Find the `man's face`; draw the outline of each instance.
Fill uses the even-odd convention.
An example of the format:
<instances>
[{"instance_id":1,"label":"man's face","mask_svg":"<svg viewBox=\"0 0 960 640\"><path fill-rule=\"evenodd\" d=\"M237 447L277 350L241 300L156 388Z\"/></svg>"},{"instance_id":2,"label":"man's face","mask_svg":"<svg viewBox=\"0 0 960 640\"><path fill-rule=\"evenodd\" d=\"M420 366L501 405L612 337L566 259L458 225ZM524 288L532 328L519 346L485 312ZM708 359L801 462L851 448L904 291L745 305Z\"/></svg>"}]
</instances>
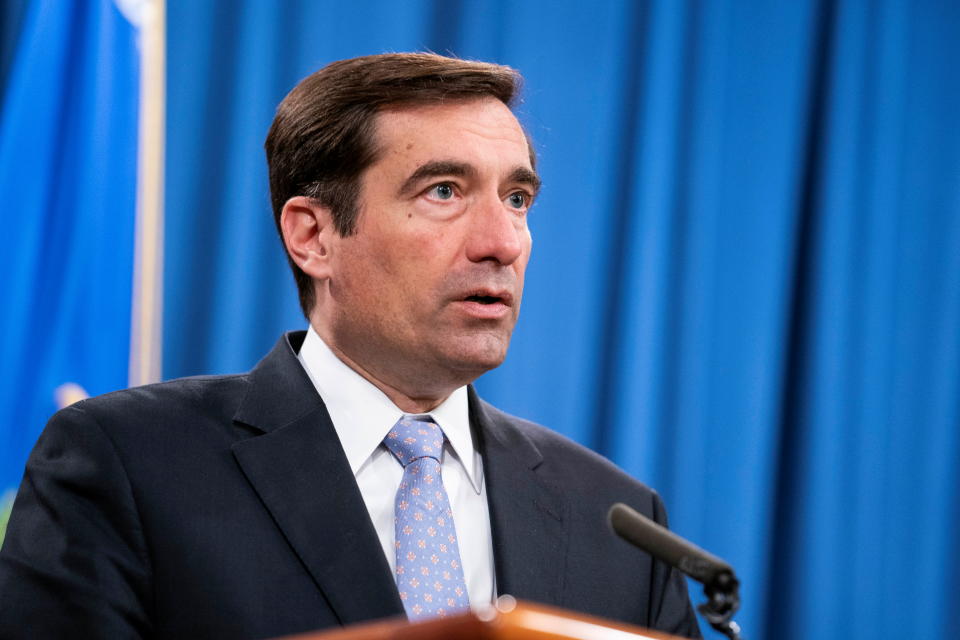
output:
<instances>
[{"instance_id":1,"label":"man's face","mask_svg":"<svg viewBox=\"0 0 960 640\"><path fill-rule=\"evenodd\" d=\"M331 268L326 299L330 304L324 337L332 347L375 378L415 398L417 394L443 393L470 381L503 361L519 311L525 270L532 244L526 216L539 183L531 164L527 140L517 120L504 104L491 97L433 105L389 109L378 115L376 130L379 159L362 174L359 218L355 234L331 239Z\"/></svg>"}]
</instances>

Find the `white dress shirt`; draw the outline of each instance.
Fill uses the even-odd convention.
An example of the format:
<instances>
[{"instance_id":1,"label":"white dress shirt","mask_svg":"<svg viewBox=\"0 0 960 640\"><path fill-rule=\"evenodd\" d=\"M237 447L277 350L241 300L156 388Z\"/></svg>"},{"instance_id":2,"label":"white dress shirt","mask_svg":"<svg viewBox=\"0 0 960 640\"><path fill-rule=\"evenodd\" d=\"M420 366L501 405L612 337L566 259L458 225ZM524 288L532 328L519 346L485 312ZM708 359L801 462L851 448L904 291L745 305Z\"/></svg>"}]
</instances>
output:
<instances>
[{"instance_id":1,"label":"white dress shirt","mask_svg":"<svg viewBox=\"0 0 960 640\"><path fill-rule=\"evenodd\" d=\"M310 326L298 357L323 400L339 438L392 572L396 571L394 515L395 495L403 475L403 467L381 442L404 413L385 394L339 359ZM466 387L460 387L429 414L442 429L447 438L442 463L442 480L450 500L469 599L472 607L489 604L495 599L495 582L491 531L481 456L475 448L470 428Z\"/></svg>"}]
</instances>

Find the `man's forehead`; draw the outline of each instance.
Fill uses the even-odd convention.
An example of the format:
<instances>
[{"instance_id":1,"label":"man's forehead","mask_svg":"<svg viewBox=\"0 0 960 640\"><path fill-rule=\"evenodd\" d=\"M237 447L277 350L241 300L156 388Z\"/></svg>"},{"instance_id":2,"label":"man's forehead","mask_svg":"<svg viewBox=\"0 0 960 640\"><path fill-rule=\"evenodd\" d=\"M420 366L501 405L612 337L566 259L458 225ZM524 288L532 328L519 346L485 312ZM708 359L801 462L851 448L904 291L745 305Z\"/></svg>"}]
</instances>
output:
<instances>
[{"instance_id":1,"label":"man's forehead","mask_svg":"<svg viewBox=\"0 0 960 640\"><path fill-rule=\"evenodd\" d=\"M535 165L535 156L530 138L508 106L491 95L477 98L457 98L438 103L408 103L386 106L380 110L375 121L374 137L380 157L385 152L402 153L420 150L428 153L432 147L442 146L453 136L469 137L471 133L490 142L522 146L531 170Z\"/></svg>"}]
</instances>

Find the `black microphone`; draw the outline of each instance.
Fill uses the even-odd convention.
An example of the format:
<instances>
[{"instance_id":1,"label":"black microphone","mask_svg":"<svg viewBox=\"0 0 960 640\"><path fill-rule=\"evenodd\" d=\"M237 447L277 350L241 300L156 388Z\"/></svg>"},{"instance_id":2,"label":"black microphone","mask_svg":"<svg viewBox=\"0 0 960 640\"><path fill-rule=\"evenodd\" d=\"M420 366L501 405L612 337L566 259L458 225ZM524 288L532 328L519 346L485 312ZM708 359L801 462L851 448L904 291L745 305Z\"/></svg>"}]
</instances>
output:
<instances>
[{"instance_id":1,"label":"black microphone","mask_svg":"<svg viewBox=\"0 0 960 640\"><path fill-rule=\"evenodd\" d=\"M704 585L708 602L697 608L712 626L732 638L739 638L739 627L731 618L739 607L738 581L731 566L719 558L705 551L622 503L616 503L610 508L608 517L613 530L621 537L656 558L672 566Z\"/></svg>"},{"instance_id":2,"label":"black microphone","mask_svg":"<svg viewBox=\"0 0 960 640\"><path fill-rule=\"evenodd\" d=\"M722 573L733 577L734 571L730 565L686 540L622 503L615 503L609 511L609 520L615 532L623 538L658 559L676 568L704 585L709 585L715 582Z\"/></svg>"}]
</instances>

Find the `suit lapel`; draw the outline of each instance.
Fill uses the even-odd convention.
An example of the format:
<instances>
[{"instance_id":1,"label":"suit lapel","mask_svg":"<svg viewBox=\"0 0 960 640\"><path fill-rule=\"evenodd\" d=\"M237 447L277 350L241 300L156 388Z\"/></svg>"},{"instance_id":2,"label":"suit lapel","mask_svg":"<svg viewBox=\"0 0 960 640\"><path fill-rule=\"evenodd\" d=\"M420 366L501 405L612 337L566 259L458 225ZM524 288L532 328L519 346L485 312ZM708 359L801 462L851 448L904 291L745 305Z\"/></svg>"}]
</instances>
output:
<instances>
[{"instance_id":1,"label":"suit lapel","mask_svg":"<svg viewBox=\"0 0 960 640\"><path fill-rule=\"evenodd\" d=\"M323 593L341 624L347 624L381 617L403 615L404 611L387 562L351 470L325 407L295 356L293 346L283 339L251 373L250 389L235 417L235 421L254 427L264 433L233 444L233 452L242 470L290 544ZM302 335L291 334L289 339L302 341Z\"/></svg>"},{"instance_id":2,"label":"suit lapel","mask_svg":"<svg viewBox=\"0 0 960 640\"><path fill-rule=\"evenodd\" d=\"M537 470L544 460L535 444L502 414L479 400L471 386L469 395L471 423L477 427L478 445L483 459L485 480L491 519L497 586L498 593L543 603L560 604L563 592L567 546L567 532L563 522L567 511L565 499L559 489L544 483Z\"/></svg>"}]
</instances>

